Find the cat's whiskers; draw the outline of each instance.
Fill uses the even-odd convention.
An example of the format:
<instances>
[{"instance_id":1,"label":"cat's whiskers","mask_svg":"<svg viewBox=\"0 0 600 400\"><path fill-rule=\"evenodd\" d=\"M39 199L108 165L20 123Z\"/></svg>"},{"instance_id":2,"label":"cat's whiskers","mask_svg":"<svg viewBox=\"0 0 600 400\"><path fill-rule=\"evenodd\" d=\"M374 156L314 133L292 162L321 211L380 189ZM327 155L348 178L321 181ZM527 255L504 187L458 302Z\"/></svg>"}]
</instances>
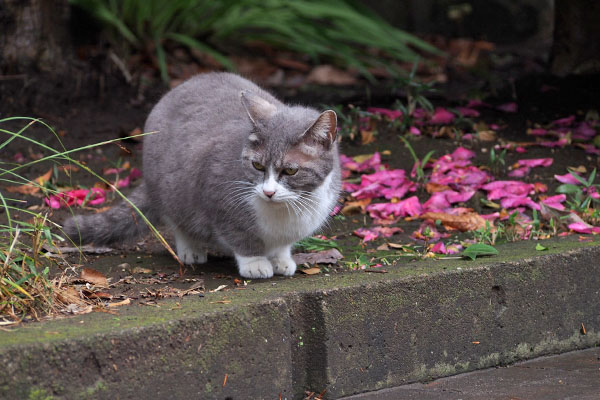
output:
<instances>
[{"instance_id":1,"label":"cat's whiskers","mask_svg":"<svg viewBox=\"0 0 600 400\"><path fill-rule=\"evenodd\" d=\"M243 205L248 204L250 199L252 198L255 193L254 185L248 182L240 181L231 182L229 183L233 183L243 184L234 188L229 192L229 196L224 200L223 204L225 211L223 218L228 219L233 216L238 209ZM254 219L255 217L253 214L252 216Z\"/></svg>"},{"instance_id":2,"label":"cat's whiskers","mask_svg":"<svg viewBox=\"0 0 600 400\"><path fill-rule=\"evenodd\" d=\"M227 181L219 183L214 186L219 187L220 187L224 185L235 185L234 188L237 186L238 187L247 186L251 186L255 185L251 182L239 180L235 180L231 181Z\"/></svg>"},{"instance_id":3,"label":"cat's whiskers","mask_svg":"<svg viewBox=\"0 0 600 400\"><path fill-rule=\"evenodd\" d=\"M295 200L295 203L299 205L298 206L303 208L304 212L310 216L310 218L314 219L319 217L317 207L313 204L312 204L301 197L300 197Z\"/></svg>"},{"instance_id":4,"label":"cat's whiskers","mask_svg":"<svg viewBox=\"0 0 600 400\"><path fill-rule=\"evenodd\" d=\"M319 214L318 206L320 203L320 201L313 192L303 191L298 191L300 194L299 200L304 201L306 205L310 205L317 217ZM330 225L331 219L329 215L322 221L321 229L325 228L326 229L331 229L331 223Z\"/></svg>"}]
</instances>

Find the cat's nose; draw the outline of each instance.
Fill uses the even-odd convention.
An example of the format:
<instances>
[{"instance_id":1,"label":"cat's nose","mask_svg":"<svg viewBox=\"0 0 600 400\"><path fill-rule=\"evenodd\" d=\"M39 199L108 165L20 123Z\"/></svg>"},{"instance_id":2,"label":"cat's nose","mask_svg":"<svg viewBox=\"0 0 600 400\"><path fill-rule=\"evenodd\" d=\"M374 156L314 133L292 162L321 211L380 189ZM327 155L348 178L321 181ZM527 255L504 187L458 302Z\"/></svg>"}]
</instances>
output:
<instances>
[{"instance_id":1,"label":"cat's nose","mask_svg":"<svg viewBox=\"0 0 600 400\"><path fill-rule=\"evenodd\" d=\"M275 193L275 191L271 191L263 190L263 192L268 198L272 198L272 197Z\"/></svg>"}]
</instances>

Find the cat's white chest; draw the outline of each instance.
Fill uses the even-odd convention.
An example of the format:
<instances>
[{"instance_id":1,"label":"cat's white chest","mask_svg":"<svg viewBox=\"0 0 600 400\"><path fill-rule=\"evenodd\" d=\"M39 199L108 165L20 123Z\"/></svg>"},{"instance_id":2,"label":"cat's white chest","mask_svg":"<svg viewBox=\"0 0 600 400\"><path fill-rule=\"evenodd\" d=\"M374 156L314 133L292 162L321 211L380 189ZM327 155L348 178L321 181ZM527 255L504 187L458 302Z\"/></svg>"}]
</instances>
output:
<instances>
[{"instance_id":1,"label":"cat's white chest","mask_svg":"<svg viewBox=\"0 0 600 400\"><path fill-rule=\"evenodd\" d=\"M259 199L253 203L253 207L256 214L256 227L267 248L275 248L290 245L305 237L309 236L323 225L335 203L337 195L336 191L331 189L332 175L331 173L313 193L309 200L305 199L286 206L282 204L274 205Z\"/></svg>"}]
</instances>

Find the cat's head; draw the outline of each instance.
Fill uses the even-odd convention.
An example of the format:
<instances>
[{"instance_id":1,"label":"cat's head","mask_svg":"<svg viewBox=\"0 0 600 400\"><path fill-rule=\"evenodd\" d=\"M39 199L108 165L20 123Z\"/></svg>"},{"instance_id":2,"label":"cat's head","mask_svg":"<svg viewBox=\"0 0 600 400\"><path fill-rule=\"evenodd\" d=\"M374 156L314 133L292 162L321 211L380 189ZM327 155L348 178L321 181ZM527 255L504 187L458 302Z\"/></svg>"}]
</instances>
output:
<instances>
[{"instance_id":1,"label":"cat's head","mask_svg":"<svg viewBox=\"0 0 600 400\"><path fill-rule=\"evenodd\" d=\"M254 128L249 133L242 154L242 163L246 179L252 185L253 195L265 202L275 205L298 201L302 198L311 198L316 190L331 182L331 176L335 171L338 162L337 143L337 118L335 112L330 110L319 113L312 109L302 107L278 106L251 92L241 92L241 101Z\"/></svg>"}]
</instances>

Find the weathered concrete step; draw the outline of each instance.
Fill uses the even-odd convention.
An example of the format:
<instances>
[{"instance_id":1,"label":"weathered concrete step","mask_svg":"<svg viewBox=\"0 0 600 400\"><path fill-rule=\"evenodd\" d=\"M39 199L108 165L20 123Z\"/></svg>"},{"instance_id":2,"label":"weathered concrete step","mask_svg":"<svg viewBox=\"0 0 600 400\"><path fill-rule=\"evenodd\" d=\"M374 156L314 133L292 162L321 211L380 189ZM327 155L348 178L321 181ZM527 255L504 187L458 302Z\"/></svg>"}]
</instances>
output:
<instances>
[{"instance_id":1,"label":"weathered concrete step","mask_svg":"<svg viewBox=\"0 0 600 400\"><path fill-rule=\"evenodd\" d=\"M117 315L99 313L27 325L0 334L0 399L39 398L164 399L253 399L302 398L304 391L325 392L329 399L505 364L543 355L600 345L600 246L596 243L584 243L564 239L544 243L550 249L541 256L534 250L535 244L525 242L499 247L500 256L473 261L453 260L407 263L388 268L388 274L352 273L251 283L246 290L210 293L203 298L186 298L162 303L160 308L129 306ZM579 328L585 323L586 335Z\"/></svg>"},{"instance_id":2,"label":"weathered concrete step","mask_svg":"<svg viewBox=\"0 0 600 400\"><path fill-rule=\"evenodd\" d=\"M387 389L346 397L342 400L479 400L483 399L490 400L522 399L533 400L597 400L600 396L600 348L594 348L559 355L539 358L505 367L482 370L439 379L426 383L415 383L395 388Z\"/></svg>"}]
</instances>

